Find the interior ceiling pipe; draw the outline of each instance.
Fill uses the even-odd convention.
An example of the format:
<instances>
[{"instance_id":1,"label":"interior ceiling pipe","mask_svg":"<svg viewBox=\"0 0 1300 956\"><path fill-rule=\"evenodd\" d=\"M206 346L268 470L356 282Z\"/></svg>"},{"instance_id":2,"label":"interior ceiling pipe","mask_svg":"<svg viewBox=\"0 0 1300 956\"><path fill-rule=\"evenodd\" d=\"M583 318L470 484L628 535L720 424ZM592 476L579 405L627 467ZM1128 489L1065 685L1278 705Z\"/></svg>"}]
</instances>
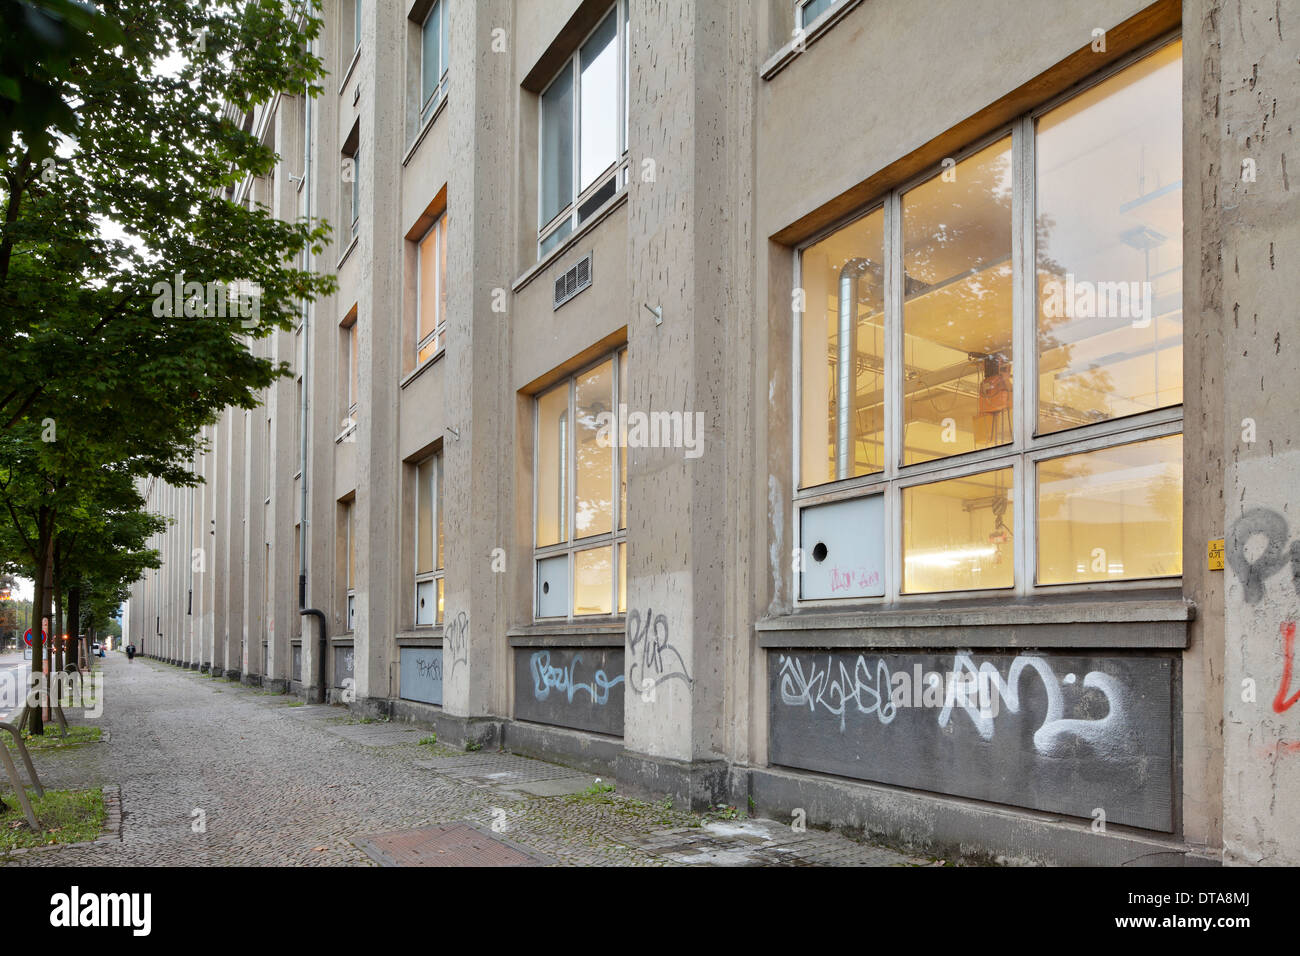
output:
<instances>
[{"instance_id":1,"label":"interior ceiling pipe","mask_svg":"<svg viewBox=\"0 0 1300 956\"><path fill-rule=\"evenodd\" d=\"M853 402L856 382L857 330L857 305L860 278L869 272L879 275L881 266L866 258L850 258L841 269L838 286L838 320L836 378L836 480L851 478L853 473L853 430L852 426Z\"/></svg>"}]
</instances>

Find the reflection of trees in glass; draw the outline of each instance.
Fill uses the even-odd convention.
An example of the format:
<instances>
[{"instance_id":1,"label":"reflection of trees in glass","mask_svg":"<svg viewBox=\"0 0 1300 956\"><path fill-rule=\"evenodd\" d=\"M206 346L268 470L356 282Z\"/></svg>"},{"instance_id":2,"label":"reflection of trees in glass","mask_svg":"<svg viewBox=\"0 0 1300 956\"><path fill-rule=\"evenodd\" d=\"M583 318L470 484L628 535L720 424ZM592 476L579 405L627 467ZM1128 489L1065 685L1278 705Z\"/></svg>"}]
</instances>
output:
<instances>
[{"instance_id":1,"label":"reflection of trees in glass","mask_svg":"<svg viewBox=\"0 0 1300 956\"><path fill-rule=\"evenodd\" d=\"M1145 505L1151 521L1157 524L1155 540L1161 546L1150 550L1150 567L1143 572L1151 576L1177 575L1182 573L1181 541L1182 537L1182 483L1181 474L1174 476L1167 467L1164 474L1149 483L1145 495ZM1172 553L1163 547L1166 541L1172 541L1173 547ZM1181 441L1177 445L1181 450Z\"/></svg>"},{"instance_id":2,"label":"reflection of trees in glass","mask_svg":"<svg viewBox=\"0 0 1300 956\"><path fill-rule=\"evenodd\" d=\"M591 394L604 381L612 389L611 367L606 363L579 380L577 391L575 461L575 538L612 530L612 482L613 452L609 443L601 444L597 439L602 414L614 414L611 394L593 398Z\"/></svg>"},{"instance_id":3,"label":"reflection of trees in glass","mask_svg":"<svg viewBox=\"0 0 1300 956\"><path fill-rule=\"evenodd\" d=\"M912 446L913 435L908 435L909 462L1010 442L1011 438L1012 315L1011 310L1012 183L1009 141L1003 141L955 166L955 181L947 182L939 175L903 196L904 330L906 334L904 416L908 428L923 421L938 426L948 417L970 433L969 441L936 449ZM938 365L934 359L914 358L918 341L958 353L950 364ZM938 302L942 311L929 328L918 328L921 306Z\"/></svg>"},{"instance_id":4,"label":"reflection of trees in glass","mask_svg":"<svg viewBox=\"0 0 1300 956\"><path fill-rule=\"evenodd\" d=\"M1053 375L1053 396L1039 395L1039 424L1051 431L1111 418L1110 399L1115 387L1112 375L1104 368L1077 369L1074 357L1075 343L1065 341L1060 334L1062 327L1074 321L1069 315L1047 316L1043 308L1045 284L1050 281L1065 282L1068 269L1050 254L1050 236L1057 223L1048 213L1037 215L1035 226L1037 297L1034 304L1037 326L1039 376L1061 372L1069 373L1059 377Z\"/></svg>"}]
</instances>

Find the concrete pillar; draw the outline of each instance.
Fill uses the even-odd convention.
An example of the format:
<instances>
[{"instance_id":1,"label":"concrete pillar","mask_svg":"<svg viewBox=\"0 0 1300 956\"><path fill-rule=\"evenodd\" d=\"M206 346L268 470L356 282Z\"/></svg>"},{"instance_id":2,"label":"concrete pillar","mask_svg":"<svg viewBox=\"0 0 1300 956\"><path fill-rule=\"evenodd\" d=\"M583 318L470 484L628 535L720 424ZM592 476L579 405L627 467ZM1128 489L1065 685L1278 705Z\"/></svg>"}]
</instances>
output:
<instances>
[{"instance_id":1,"label":"concrete pillar","mask_svg":"<svg viewBox=\"0 0 1300 956\"><path fill-rule=\"evenodd\" d=\"M404 49L404 22L382 3L363 5L362 54L353 82L358 85L369 108L360 111L361 183L362 213L358 248L352 253L360 267L357 293L360 355L356 447L356 606L354 630L354 675L357 700L389 697L391 649L397 622L393 585L401 579L400 556L394 544L399 538L400 467L397 460L398 382L401 377L401 228L398 202L402 154L404 150L403 107L400 98L376 96L373 91L402 89L403 58L374 52Z\"/></svg>"},{"instance_id":2,"label":"concrete pillar","mask_svg":"<svg viewBox=\"0 0 1300 956\"><path fill-rule=\"evenodd\" d=\"M512 431L514 404L506 382L508 318L492 309L494 289L509 289L511 277L510 239L514 225L509 202L515 178L513 104L519 93L511 78L511 57L493 51L493 30L502 29L511 36L513 5L505 0L455 4L450 19L450 106L442 121L450 121L451 152L473 161L453 162L448 184L449 245L448 347L444 375L447 431L444 435L445 619L443 645L443 706L447 713L468 718L505 713L507 689L506 576L492 571L492 549L505 547L517 497L513 492ZM466 735L479 733L469 726Z\"/></svg>"},{"instance_id":3,"label":"concrete pillar","mask_svg":"<svg viewBox=\"0 0 1300 956\"><path fill-rule=\"evenodd\" d=\"M617 769L619 780L672 794L699 807L721 798L726 774L721 758L723 655L728 603L718 589L727 563L727 458L720 436L727 415L728 303L724 276L730 272L732 210L725 209L736 185L725 138L731 4L676 0L661 4L632 4L631 100L638 105L629 122L630 181L628 271L632 287L629 305L629 410L680 413L684 421L704 415L699 457L688 458L684 448L629 448L628 453L628 561L626 751ZM663 309L661 326L641 304Z\"/></svg>"},{"instance_id":4,"label":"concrete pillar","mask_svg":"<svg viewBox=\"0 0 1300 956\"><path fill-rule=\"evenodd\" d=\"M1300 266L1300 188L1287 170L1287 154L1298 156L1295 128L1300 125L1300 82L1295 61L1296 23L1277 20L1279 7L1269 0L1243 0L1237 5L1214 4L1218 67L1217 121L1203 135L1217 138L1217 191L1209 202L1221 221L1221 245L1213 265L1221 280L1225 369L1220 387L1223 403L1226 560L1224 704L1224 862L1296 865L1300 859L1300 709L1295 698L1298 675L1293 665L1298 593L1293 571L1300 570L1300 524L1293 508L1300 491L1300 424L1295 416L1292 384L1298 375L1300 323L1295 310L1295 277ZM1203 541L1188 559L1205 561Z\"/></svg>"}]
</instances>

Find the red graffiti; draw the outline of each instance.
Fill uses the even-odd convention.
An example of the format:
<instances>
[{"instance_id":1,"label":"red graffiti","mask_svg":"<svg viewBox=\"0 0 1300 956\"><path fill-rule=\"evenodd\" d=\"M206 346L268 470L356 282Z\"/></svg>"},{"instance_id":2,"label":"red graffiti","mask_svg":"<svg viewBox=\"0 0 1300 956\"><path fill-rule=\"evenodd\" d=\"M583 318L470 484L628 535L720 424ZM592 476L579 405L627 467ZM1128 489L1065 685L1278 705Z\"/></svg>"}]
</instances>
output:
<instances>
[{"instance_id":1,"label":"red graffiti","mask_svg":"<svg viewBox=\"0 0 1300 956\"><path fill-rule=\"evenodd\" d=\"M1280 628L1284 641L1284 665L1282 677L1278 692L1273 703L1273 708L1276 713L1281 713L1291 707L1300 697L1300 689L1289 698L1284 697L1290 685L1293 665L1296 625L1295 621L1283 621Z\"/></svg>"}]
</instances>

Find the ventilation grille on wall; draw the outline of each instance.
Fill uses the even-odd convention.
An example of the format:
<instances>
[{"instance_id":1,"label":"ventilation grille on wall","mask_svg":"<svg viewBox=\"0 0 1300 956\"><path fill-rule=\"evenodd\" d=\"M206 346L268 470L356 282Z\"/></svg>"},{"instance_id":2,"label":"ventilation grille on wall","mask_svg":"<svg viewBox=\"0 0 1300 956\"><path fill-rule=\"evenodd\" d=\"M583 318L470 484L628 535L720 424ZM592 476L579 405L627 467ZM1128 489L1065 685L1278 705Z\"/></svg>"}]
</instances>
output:
<instances>
[{"instance_id":1,"label":"ventilation grille on wall","mask_svg":"<svg viewBox=\"0 0 1300 956\"><path fill-rule=\"evenodd\" d=\"M555 280L553 309L557 309L592 284L592 256L590 252Z\"/></svg>"}]
</instances>

